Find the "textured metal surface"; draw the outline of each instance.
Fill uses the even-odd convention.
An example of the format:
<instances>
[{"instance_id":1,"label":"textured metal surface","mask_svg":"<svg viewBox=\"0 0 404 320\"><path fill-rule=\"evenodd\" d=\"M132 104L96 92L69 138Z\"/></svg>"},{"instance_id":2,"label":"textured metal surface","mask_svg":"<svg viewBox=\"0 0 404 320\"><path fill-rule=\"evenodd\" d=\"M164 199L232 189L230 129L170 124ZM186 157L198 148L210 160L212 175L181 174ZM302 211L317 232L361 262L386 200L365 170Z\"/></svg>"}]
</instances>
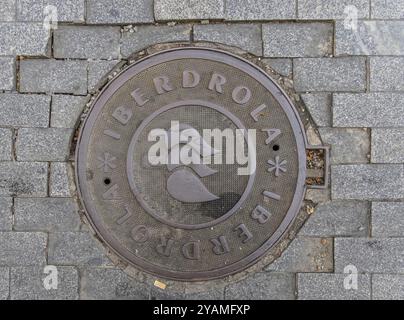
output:
<instances>
[{"instance_id":1,"label":"textured metal surface","mask_svg":"<svg viewBox=\"0 0 404 320\"><path fill-rule=\"evenodd\" d=\"M287 229L299 210L304 193L306 172L305 139L300 121L291 103L282 90L261 70L243 59L221 51L209 49L182 48L163 52L150 56L130 66L106 86L93 105L81 132L77 149L77 178L80 194L89 219L102 240L124 260L143 270L166 278L182 280L203 280L221 277L241 270L252 264L277 242ZM255 129L257 133L256 172L248 176L237 175L238 164L213 164L196 176L197 168L176 168L165 165L155 166L148 164L147 153L153 143L146 139L153 128L169 128L171 121L177 121L200 132L204 129ZM183 74L184 70L192 70L201 77L197 86L184 85ZM243 95L234 97L234 89L240 86L249 87L252 96L247 103L239 103ZM221 87L208 88L215 73L224 76L225 82ZM162 75L170 80L163 91L155 83ZM275 129L281 133L272 139L269 134Z\"/></svg>"}]
</instances>

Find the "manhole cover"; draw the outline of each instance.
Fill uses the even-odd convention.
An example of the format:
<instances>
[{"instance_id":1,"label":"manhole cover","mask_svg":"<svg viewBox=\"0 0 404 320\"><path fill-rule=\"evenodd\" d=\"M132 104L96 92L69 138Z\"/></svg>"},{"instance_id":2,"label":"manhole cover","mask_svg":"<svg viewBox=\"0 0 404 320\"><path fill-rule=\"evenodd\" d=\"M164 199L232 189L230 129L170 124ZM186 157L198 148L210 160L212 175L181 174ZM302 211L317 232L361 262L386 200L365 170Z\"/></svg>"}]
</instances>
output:
<instances>
[{"instance_id":1,"label":"manhole cover","mask_svg":"<svg viewBox=\"0 0 404 320\"><path fill-rule=\"evenodd\" d=\"M80 136L77 154L77 169L79 190L90 221L102 240L119 256L136 267L162 277L181 280L201 280L217 278L242 270L253 263L278 241L299 211L304 192L306 160L304 131L297 115L285 94L264 72L245 60L224 52L210 49L184 48L157 53L133 64L112 81L101 93L91 109Z\"/></svg>"}]
</instances>

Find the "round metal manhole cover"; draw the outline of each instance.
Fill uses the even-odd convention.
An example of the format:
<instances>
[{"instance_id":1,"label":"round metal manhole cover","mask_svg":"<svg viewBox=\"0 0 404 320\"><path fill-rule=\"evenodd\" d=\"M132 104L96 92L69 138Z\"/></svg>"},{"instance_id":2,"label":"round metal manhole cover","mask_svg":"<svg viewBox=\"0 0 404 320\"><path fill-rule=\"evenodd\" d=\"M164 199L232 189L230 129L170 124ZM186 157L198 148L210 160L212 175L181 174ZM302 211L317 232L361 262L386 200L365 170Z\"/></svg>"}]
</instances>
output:
<instances>
[{"instance_id":1,"label":"round metal manhole cover","mask_svg":"<svg viewBox=\"0 0 404 320\"><path fill-rule=\"evenodd\" d=\"M97 98L81 131L77 152L77 177L80 194L89 219L101 239L120 257L139 269L166 278L191 281L217 278L237 272L252 264L281 238L299 211L305 188L305 139L302 126L293 106L282 90L260 69L243 59L225 52L210 49L183 48L156 53L130 66L107 85Z\"/></svg>"}]
</instances>

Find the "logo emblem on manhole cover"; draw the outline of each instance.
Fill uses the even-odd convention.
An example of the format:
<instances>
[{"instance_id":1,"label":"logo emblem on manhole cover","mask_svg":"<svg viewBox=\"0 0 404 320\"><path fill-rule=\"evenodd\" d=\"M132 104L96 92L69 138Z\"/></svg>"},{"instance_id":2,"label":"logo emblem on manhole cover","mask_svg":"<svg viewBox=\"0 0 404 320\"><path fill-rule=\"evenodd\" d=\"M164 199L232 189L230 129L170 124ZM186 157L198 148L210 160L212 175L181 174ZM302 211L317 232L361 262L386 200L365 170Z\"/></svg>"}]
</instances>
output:
<instances>
[{"instance_id":1,"label":"logo emblem on manhole cover","mask_svg":"<svg viewBox=\"0 0 404 320\"><path fill-rule=\"evenodd\" d=\"M261 70L245 60L225 52L210 49L182 48L158 53L143 59L130 66L107 85L97 98L86 120L80 135L77 152L77 177L80 194L90 222L102 240L125 261L140 269L166 278L182 280L203 280L217 278L237 272L252 264L281 238L299 211L305 188L306 149L304 131L295 110L282 90Z\"/></svg>"}]
</instances>

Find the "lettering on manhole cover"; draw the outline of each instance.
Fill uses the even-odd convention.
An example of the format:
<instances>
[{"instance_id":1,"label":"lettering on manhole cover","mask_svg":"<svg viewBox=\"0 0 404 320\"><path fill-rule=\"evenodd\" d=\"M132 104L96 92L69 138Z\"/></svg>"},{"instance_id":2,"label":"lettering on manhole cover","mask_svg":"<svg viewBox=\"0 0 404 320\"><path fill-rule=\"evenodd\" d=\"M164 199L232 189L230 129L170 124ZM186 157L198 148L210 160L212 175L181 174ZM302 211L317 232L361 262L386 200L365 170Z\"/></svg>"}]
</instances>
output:
<instances>
[{"instance_id":1,"label":"lettering on manhole cover","mask_svg":"<svg viewBox=\"0 0 404 320\"><path fill-rule=\"evenodd\" d=\"M133 64L107 85L95 102L87 118L80 135L77 152L77 176L80 194L90 222L102 240L125 261L140 269L162 277L181 280L203 280L217 278L237 272L252 264L281 238L299 211L305 188L306 168L306 150L304 130L291 103L282 90L261 70L245 60L227 53L210 49L183 48L157 53Z\"/></svg>"}]
</instances>

